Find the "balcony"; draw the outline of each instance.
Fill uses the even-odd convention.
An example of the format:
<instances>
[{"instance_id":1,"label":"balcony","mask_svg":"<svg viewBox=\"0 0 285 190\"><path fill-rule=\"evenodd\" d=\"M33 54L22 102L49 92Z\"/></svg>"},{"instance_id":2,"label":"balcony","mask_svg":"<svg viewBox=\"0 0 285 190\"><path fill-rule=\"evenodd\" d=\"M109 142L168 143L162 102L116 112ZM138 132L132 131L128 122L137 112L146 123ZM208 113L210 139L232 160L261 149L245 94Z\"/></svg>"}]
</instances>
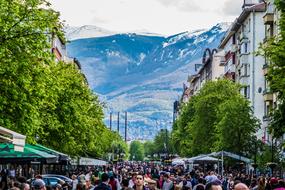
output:
<instances>
[{"instance_id":1,"label":"balcony","mask_svg":"<svg viewBox=\"0 0 285 190\"><path fill-rule=\"evenodd\" d=\"M263 20L265 25L269 25L273 24L274 20L274 14L272 13L266 12L263 18Z\"/></svg>"},{"instance_id":2,"label":"balcony","mask_svg":"<svg viewBox=\"0 0 285 190\"><path fill-rule=\"evenodd\" d=\"M224 66L226 63L226 59L223 55L220 60L220 62L219 66Z\"/></svg>"},{"instance_id":3,"label":"balcony","mask_svg":"<svg viewBox=\"0 0 285 190\"><path fill-rule=\"evenodd\" d=\"M267 9L265 15L263 17L264 23L265 25L269 25L273 24L274 20L274 8L272 3L268 3L267 5Z\"/></svg>"},{"instance_id":4,"label":"balcony","mask_svg":"<svg viewBox=\"0 0 285 190\"><path fill-rule=\"evenodd\" d=\"M264 115L263 118L264 123L265 122L270 120L269 116L268 115Z\"/></svg>"},{"instance_id":5,"label":"balcony","mask_svg":"<svg viewBox=\"0 0 285 190\"><path fill-rule=\"evenodd\" d=\"M268 66L269 68L268 64L264 64L263 67L263 73L265 77L268 73Z\"/></svg>"},{"instance_id":6,"label":"balcony","mask_svg":"<svg viewBox=\"0 0 285 190\"><path fill-rule=\"evenodd\" d=\"M273 94L269 89L265 89L263 93L264 99L264 101L273 101Z\"/></svg>"},{"instance_id":7,"label":"balcony","mask_svg":"<svg viewBox=\"0 0 285 190\"><path fill-rule=\"evenodd\" d=\"M240 35L240 41L243 41L248 39L248 38L245 32L242 32Z\"/></svg>"}]
</instances>

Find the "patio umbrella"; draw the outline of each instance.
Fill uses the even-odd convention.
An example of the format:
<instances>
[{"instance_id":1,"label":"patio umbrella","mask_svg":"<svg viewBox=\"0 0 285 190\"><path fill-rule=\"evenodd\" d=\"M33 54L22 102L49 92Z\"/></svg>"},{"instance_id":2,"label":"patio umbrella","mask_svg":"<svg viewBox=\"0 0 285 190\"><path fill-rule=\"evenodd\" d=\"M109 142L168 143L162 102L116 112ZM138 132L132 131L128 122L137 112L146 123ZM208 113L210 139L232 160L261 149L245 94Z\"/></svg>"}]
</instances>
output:
<instances>
[{"instance_id":1,"label":"patio umbrella","mask_svg":"<svg viewBox=\"0 0 285 190\"><path fill-rule=\"evenodd\" d=\"M43 151L39 151L39 150L33 148L33 146L28 144L25 144L23 152L15 151L14 149L14 145L10 143L2 143L4 144L0 144L0 163L27 163L33 161L39 161L45 163L54 163L57 161L57 157L55 155L49 154Z\"/></svg>"}]
</instances>

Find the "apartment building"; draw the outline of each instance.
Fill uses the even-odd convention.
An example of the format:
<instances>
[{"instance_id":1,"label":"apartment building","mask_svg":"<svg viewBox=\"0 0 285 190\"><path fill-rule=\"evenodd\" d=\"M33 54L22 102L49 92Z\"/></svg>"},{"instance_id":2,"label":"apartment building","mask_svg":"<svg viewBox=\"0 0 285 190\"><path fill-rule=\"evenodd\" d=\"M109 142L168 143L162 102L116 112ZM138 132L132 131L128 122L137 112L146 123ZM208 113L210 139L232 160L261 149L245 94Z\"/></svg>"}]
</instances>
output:
<instances>
[{"instance_id":1,"label":"apartment building","mask_svg":"<svg viewBox=\"0 0 285 190\"><path fill-rule=\"evenodd\" d=\"M188 77L188 80L189 86L186 92L189 96L188 100L191 96L192 96L198 93L199 91L207 81L217 80L217 79L222 77L224 72L224 66L220 64L221 61L224 57L224 51L218 51L217 49L213 49L213 50L207 48L204 52L204 54L202 60L202 64L197 73Z\"/></svg>"},{"instance_id":2,"label":"apartment building","mask_svg":"<svg viewBox=\"0 0 285 190\"><path fill-rule=\"evenodd\" d=\"M261 122L261 128L256 134L259 139L265 139L268 135L267 128L268 122L264 120L265 112L264 103L265 77L263 74L263 69L265 62L265 57L256 55L261 43L263 43L265 36L264 22L263 19L266 9L266 4L262 1L244 0L242 11L238 18L234 22L221 42L219 48L225 50L225 55L221 62L225 69L224 77L234 81L242 85L241 94L250 101L254 114Z\"/></svg>"},{"instance_id":3,"label":"apartment building","mask_svg":"<svg viewBox=\"0 0 285 190\"><path fill-rule=\"evenodd\" d=\"M264 44L266 44L268 40L269 39L273 37L278 35L279 31L278 22L280 19L280 13L276 8L274 4L274 0L266 0L266 11L263 17L265 32ZM265 113L264 118L263 118L265 123L266 121L269 125L269 116L270 112L272 109L277 107L278 102L277 98L277 94L273 93L272 92L270 88L270 83L266 80L266 76L268 73L268 68L270 64L270 62L269 61L265 59L265 63L263 67L263 75L265 76L264 87L264 93L263 91L264 99L264 107ZM267 135L263 140L267 142L271 140L269 135ZM284 133L283 138L284 139L278 139L279 143L280 142L284 141L285 137ZM285 153L284 151L284 155L285 157Z\"/></svg>"}]
</instances>

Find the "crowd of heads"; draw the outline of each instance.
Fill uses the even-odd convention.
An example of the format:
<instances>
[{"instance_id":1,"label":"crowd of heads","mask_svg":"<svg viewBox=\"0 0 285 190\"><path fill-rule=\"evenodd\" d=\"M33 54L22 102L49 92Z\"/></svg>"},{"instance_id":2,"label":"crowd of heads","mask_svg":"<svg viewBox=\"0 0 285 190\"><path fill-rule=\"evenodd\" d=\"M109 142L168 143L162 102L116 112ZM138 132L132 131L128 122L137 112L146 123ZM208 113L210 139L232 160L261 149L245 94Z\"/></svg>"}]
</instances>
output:
<instances>
[{"instance_id":1,"label":"crowd of heads","mask_svg":"<svg viewBox=\"0 0 285 190\"><path fill-rule=\"evenodd\" d=\"M117 164L99 167L86 168L74 171L67 176L73 180L69 185L64 181L58 181L54 186L48 186L40 176L36 176L32 181L27 180L23 177L18 178L8 185L6 189L24 190L35 189L42 190L46 189L65 190L136 190L217 190L285 190L285 186L284 179L272 177L256 176L252 174L248 175L239 173L227 173L222 177L213 171L205 172L198 169L196 170L188 171L182 166L166 166L155 164L126 162ZM0 188L4 190L6 188Z\"/></svg>"}]
</instances>

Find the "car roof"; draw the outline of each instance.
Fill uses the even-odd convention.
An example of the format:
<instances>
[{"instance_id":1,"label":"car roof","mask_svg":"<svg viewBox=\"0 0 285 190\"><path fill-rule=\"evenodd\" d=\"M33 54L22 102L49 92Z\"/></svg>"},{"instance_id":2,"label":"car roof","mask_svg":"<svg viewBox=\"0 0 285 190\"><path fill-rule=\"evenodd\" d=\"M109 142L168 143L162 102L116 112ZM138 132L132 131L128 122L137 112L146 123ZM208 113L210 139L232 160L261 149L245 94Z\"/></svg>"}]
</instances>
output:
<instances>
[{"instance_id":1,"label":"car roof","mask_svg":"<svg viewBox=\"0 0 285 190\"><path fill-rule=\"evenodd\" d=\"M62 179L64 179L71 180L71 179L65 176L56 174L45 174L41 176L44 177L56 177Z\"/></svg>"}]
</instances>

